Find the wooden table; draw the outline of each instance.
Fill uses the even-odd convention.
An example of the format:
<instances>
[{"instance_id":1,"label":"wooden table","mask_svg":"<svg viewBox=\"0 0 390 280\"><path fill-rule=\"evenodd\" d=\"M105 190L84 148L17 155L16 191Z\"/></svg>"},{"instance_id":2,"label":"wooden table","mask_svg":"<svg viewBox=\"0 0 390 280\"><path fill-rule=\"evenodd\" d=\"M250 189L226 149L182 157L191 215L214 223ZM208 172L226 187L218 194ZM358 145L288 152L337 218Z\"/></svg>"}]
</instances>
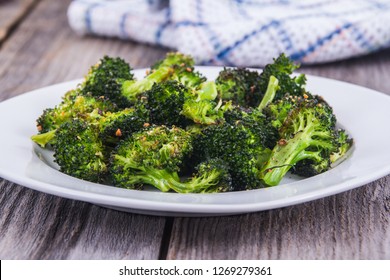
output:
<instances>
[{"instance_id":1,"label":"wooden table","mask_svg":"<svg viewBox=\"0 0 390 280\"><path fill-rule=\"evenodd\" d=\"M66 199L31 190L0 178L0 259L7 259L390 259L390 175L362 187L333 196L294 206L269 211L225 217L189 218L157 217L119 212L83 202ZM0 1L0 101L48 85L81 77L89 67L105 54L124 57L135 68L147 67L155 60L163 57L167 50L157 47L105 38L79 37L67 26L66 11L69 1L29 0ZM390 49L374 54L341 62L302 68L304 72L351 82L390 94ZM6 137L4 130L0 137ZM383 139L386 146L389 140Z\"/></svg>"}]
</instances>

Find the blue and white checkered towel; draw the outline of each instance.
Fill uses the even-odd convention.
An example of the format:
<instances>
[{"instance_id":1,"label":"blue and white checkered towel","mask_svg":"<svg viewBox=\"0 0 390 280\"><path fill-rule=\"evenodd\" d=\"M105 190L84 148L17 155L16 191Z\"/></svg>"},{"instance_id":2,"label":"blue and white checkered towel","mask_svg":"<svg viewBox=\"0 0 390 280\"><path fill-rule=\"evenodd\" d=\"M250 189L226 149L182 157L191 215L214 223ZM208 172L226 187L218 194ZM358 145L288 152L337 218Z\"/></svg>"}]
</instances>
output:
<instances>
[{"instance_id":1,"label":"blue and white checkered towel","mask_svg":"<svg viewBox=\"0 0 390 280\"><path fill-rule=\"evenodd\" d=\"M337 60L368 53L390 46L390 0L211 0L102 0L76 0L71 3L68 12L69 22L72 28L81 34L96 34L106 36L112 36L165 46L194 56L198 64L237 65L235 66L262 66L283 52L294 60L303 63L319 63Z\"/></svg>"}]
</instances>

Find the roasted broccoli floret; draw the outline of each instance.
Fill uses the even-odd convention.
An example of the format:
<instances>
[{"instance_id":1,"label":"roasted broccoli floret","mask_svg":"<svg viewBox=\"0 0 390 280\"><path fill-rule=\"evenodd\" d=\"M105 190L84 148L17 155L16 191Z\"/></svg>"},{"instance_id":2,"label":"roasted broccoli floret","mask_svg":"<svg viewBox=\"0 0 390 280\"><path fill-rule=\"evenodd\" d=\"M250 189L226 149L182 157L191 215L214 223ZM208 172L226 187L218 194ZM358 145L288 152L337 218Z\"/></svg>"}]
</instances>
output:
<instances>
[{"instance_id":1,"label":"roasted broccoli floret","mask_svg":"<svg viewBox=\"0 0 390 280\"><path fill-rule=\"evenodd\" d=\"M335 146L334 150L329 153L328 151L321 151L321 157L317 161L312 159L305 159L296 163L296 165L291 169L292 173L305 177L309 177L317 175L326 171L330 169L335 162L344 157L350 148L352 147L353 141L343 129L336 129L334 132L334 136L335 140L333 142Z\"/></svg>"},{"instance_id":2,"label":"roasted broccoli floret","mask_svg":"<svg viewBox=\"0 0 390 280\"><path fill-rule=\"evenodd\" d=\"M330 155L338 150L337 137L335 129L336 119L331 107L327 103L320 99L312 98L314 99L302 99L296 100L296 102L279 129L279 141L272 151L268 161L264 166L262 172L262 178L265 183L270 186L274 186L280 183L286 172L292 168L297 173L301 175L310 176L326 171L330 168ZM285 99L286 104L290 106L291 100Z\"/></svg>"},{"instance_id":3,"label":"roasted broccoli floret","mask_svg":"<svg viewBox=\"0 0 390 280\"><path fill-rule=\"evenodd\" d=\"M117 110L116 106L107 100L103 98L96 98L89 95L76 95L71 98L65 99L58 105L53 108L46 109L42 114L37 120L37 129L39 133L43 133L48 132L57 128L63 123L73 118L88 118L93 111L97 110L101 113L109 111L113 111Z\"/></svg>"},{"instance_id":4,"label":"roasted broccoli floret","mask_svg":"<svg viewBox=\"0 0 390 280\"><path fill-rule=\"evenodd\" d=\"M328 108L328 117L331 118L329 122L333 128L335 124L335 118L329 106L322 97L314 95L304 94L301 96L293 96L287 93L283 98L270 103L262 110L268 118L273 127L280 130L283 134L285 122L289 119L296 108L303 107L307 105L312 106L311 104L315 104L319 107L324 106L324 108ZM336 150L332 152L331 149L319 149L316 159L309 158L296 161L291 167L292 172L300 176L309 177L325 172L331 167L331 163L338 158L343 156L352 144L352 140L348 138L344 131L341 130L337 131L333 129L332 133L334 140L332 140ZM283 135L279 135L280 139L283 139L278 143L284 143L285 140Z\"/></svg>"},{"instance_id":5,"label":"roasted broccoli floret","mask_svg":"<svg viewBox=\"0 0 390 280\"><path fill-rule=\"evenodd\" d=\"M62 102L58 106L44 110L43 114L37 119L37 126L38 134L31 137L32 140L43 147L48 144L53 144L55 139L55 132L62 124L74 119L82 119L88 122L95 122L104 114L108 112L117 110L117 107L109 101L102 98L96 98L89 95L78 95L74 93L78 91L72 91L67 94Z\"/></svg>"},{"instance_id":6,"label":"roasted broccoli floret","mask_svg":"<svg viewBox=\"0 0 390 280\"><path fill-rule=\"evenodd\" d=\"M231 181L230 176L224 163L218 159L213 159L202 163L198 165L196 174L186 180L181 180L178 174L181 168L183 161L187 154L192 152L192 137L190 133L180 128L174 127L170 128L163 126L156 126L146 130L135 134L130 138L120 143L116 150L113 154L111 160L111 177L114 185L125 188L136 189L142 188L146 185L150 185L155 187L164 192L170 191L170 190L181 193L219 192L231 190Z\"/></svg>"},{"instance_id":7,"label":"roasted broccoli floret","mask_svg":"<svg viewBox=\"0 0 390 280\"><path fill-rule=\"evenodd\" d=\"M309 95L305 90L306 78L304 74L301 74L294 77L292 76L293 72L300 66L294 64L290 59L283 54L281 54L278 58L274 59L274 62L265 66L264 69L260 75L260 78L258 83L259 91L265 93L267 89L269 81L271 76L274 76L279 82L279 87L277 91L275 97L275 101L281 98L287 93L296 96L303 96L304 94Z\"/></svg>"},{"instance_id":8,"label":"roasted broccoli floret","mask_svg":"<svg viewBox=\"0 0 390 280\"><path fill-rule=\"evenodd\" d=\"M65 118L66 120L69 116L69 111L65 111L60 108L60 107L65 107L65 106L57 106L54 108L46 108L39 117L36 121L36 126L38 133L45 133L55 129L62 123L63 123Z\"/></svg>"},{"instance_id":9,"label":"roasted broccoli floret","mask_svg":"<svg viewBox=\"0 0 390 280\"><path fill-rule=\"evenodd\" d=\"M337 151L333 152L330 156L330 160L332 164L336 162L345 156L348 151L349 151L353 144L353 139L349 137L349 136L344 129L338 129L336 133L336 142L338 147Z\"/></svg>"},{"instance_id":10,"label":"roasted broccoli floret","mask_svg":"<svg viewBox=\"0 0 390 280\"><path fill-rule=\"evenodd\" d=\"M236 106L232 111L225 113L225 122L221 124L208 126L203 130L199 134L194 142L194 161L201 161L205 159L219 158L227 163L232 179L232 183L234 190L254 189L262 186L260 179L260 171L262 166L268 158L271 149L275 144L277 137L277 132L272 126L267 123L266 119L259 111L255 110L246 111Z\"/></svg>"},{"instance_id":11,"label":"roasted broccoli floret","mask_svg":"<svg viewBox=\"0 0 390 280\"><path fill-rule=\"evenodd\" d=\"M149 110L145 107L143 103L140 102L135 104L135 106L113 113L109 112L105 114L103 118L100 119L98 123L99 131L99 136L102 142L107 146L112 147L116 145L120 140L125 139L143 128L149 126Z\"/></svg>"},{"instance_id":12,"label":"roasted broccoli floret","mask_svg":"<svg viewBox=\"0 0 390 280\"><path fill-rule=\"evenodd\" d=\"M217 96L217 90L214 82L210 81L204 83L200 85L198 91L190 91L187 95L183 107L182 113L183 115L197 124L208 125L215 124L223 122L223 117L224 113L232 108L231 102L224 103L220 98L219 101L216 100Z\"/></svg>"},{"instance_id":13,"label":"roasted broccoli floret","mask_svg":"<svg viewBox=\"0 0 390 280\"><path fill-rule=\"evenodd\" d=\"M274 100L264 108L260 110L266 115L273 126L278 129L281 127L291 111L298 106L302 106L302 102L315 102L319 104L324 103L324 106L328 106L328 105L321 96L315 95L309 95L305 94L302 96L297 96L286 94L280 99ZM312 100L314 101L309 101Z\"/></svg>"},{"instance_id":14,"label":"roasted broccoli floret","mask_svg":"<svg viewBox=\"0 0 390 280\"><path fill-rule=\"evenodd\" d=\"M114 152L111 159L111 175L114 185L125 188L136 189L141 188L146 184L151 185L163 191L169 191L171 188L171 181L180 181L178 174L183 158L192 151L191 135L183 129L175 127L169 128L164 126L151 127L147 130L136 133L126 140L122 141Z\"/></svg>"},{"instance_id":15,"label":"roasted broccoli floret","mask_svg":"<svg viewBox=\"0 0 390 280\"><path fill-rule=\"evenodd\" d=\"M122 59L105 56L95 65L91 67L82 84L76 89L66 93L61 103L54 108L46 109L37 121L37 126L39 133L44 135L39 135L33 136L33 140L42 146L53 141L56 129L62 124L72 119L77 118L84 119L88 121L95 111L99 114L102 115L108 112L115 112L126 107L130 106L128 99L122 95L122 86L125 81L130 82L133 80L132 68Z\"/></svg>"},{"instance_id":16,"label":"roasted broccoli floret","mask_svg":"<svg viewBox=\"0 0 390 280\"><path fill-rule=\"evenodd\" d=\"M195 167L196 172L193 176L186 180L182 182L173 182L172 189L177 192L182 193L202 193L225 192L233 190L232 181L228 166L223 160L217 158L207 160L201 163Z\"/></svg>"},{"instance_id":17,"label":"roasted broccoli floret","mask_svg":"<svg viewBox=\"0 0 390 280\"><path fill-rule=\"evenodd\" d=\"M115 58L107 56L104 56L97 64L91 67L84 81L81 85L81 92L85 95L91 95L97 98L101 98L103 97L118 105L119 108L125 108L130 105L128 99L122 95L122 86L125 81L129 82L133 80L134 78L130 65L125 61L119 57Z\"/></svg>"},{"instance_id":18,"label":"roasted broccoli floret","mask_svg":"<svg viewBox=\"0 0 390 280\"><path fill-rule=\"evenodd\" d=\"M169 80L161 83L157 83L149 90L142 94L141 100L145 103L145 107L149 110L150 116L150 122L154 124L161 125L185 127L188 122L184 115L181 114L185 100L188 94L189 89L177 81Z\"/></svg>"},{"instance_id":19,"label":"roasted broccoli floret","mask_svg":"<svg viewBox=\"0 0 390 280\"><path fill-rule=\"evenodd\" d=\"M152 88L153 84L168 80L175 80L188 87L196 89L206 79L199 73L194 71L194 62L192 57L184 55L180 53L168 53L165 59L157 63L152 67L150 72L144 79L136 81L127 81L123 83L122 94L131 101L134 102L140 94Z\"/></svg>"},{"instance_id":20,"label":"roasted broccoli floret","mask_svg":"<svg viewBox=\"0 0 390 280\"><path fill-rule=\"evenodd\" d=\"M224 100L232 100L233 104L248 107L254 107L258 105L262 99L264 92L260 88L259 84L260 76L258 72L249 70L245 68L224 68L219 74L215 81L218 91L219 97Z\"/></svg>"},{"instance_id":21,"label":"roasted broccoli floret","mask_svg":"<svg viewBox=\"0 0 390 280\"><path fill-rule=\"evenodd\" d=\"M151 67L150 76L157 71L165 71L164 69L167 67L171 69L168 78L170 80L175 80L188 87L192 89L196 89L199 85L206 81L206 78L200 73L194 69L195 61L191 56L187 55L177 52L168 53L164 59L157 62Z\"/></svg>"},{"instance_id":22,"label":"roasted broccoli floret","mask_svg":"<svg viewBox=\"0 0 390 280\"><path fill-rule=\"evenodd\" d=\"M255 71L251 71L247 69L242 69L224 68L219 74L216 80L216 83L219 94L222 99L232 100L234 104L237 104L246 107L258 107L267 91L271 77L273 76L279 83L277 90L272 98L273 99L277 100L283 97L286 93L298 96L309 95L304 88L306 82L306 78L303 74L293 77L292 74L299 66L294 64L290 59L283 54L281 54L274 62L267 65L265 67L261 74ZM266 106L264 101L262 107Z\"/></svg>"},{"instance_id":23,"label":"roasted broccoli floret","mask_svg":"<svg viewBox=\"0 0 390 280\"><path fill-rule=\"evenodd\" d=\"M60 167L60 171L71 176L93 182L102 182L106 176L108 155L107 154L104 146L99 137L99 133L96 127L80 119L75 119L62 124L56 131L56 141L54 145L54 158Z\"/></svg>"},{"instance_id":24,"label":"roasted broccoli floret","mask_svg":"<svg viewBox=\"0 0 390 280\"><path fill-rule=\"evenodd\" d=\"M292 173L303 177L311 177L317 175L326 171L330 169L331 165L331 163L329 159L329 151L324 151L318 152L318 155L315 160L310 158L299 160L290 170Z\"/></svg>"},{"instance_id":25,"label":"roasted broccoli floret","mask_svg":"<svg viewBox=\"0 0 390 280\"><path fill-rule=\"evenodd\" d=\"M270 123L277 129L279 129L293 108L295 108L297 104L299 104L298 100L302 98L301 97L293 96L286 94L283 98L278 100L274 101L261 110L267 116Z\"/></svg>"},{"instance_id":26,"label":"roasted broccoli floret","mask_svg":"<svg viewBox=\"0 0 390 280\"><path fill-rule=\"evenodd\" d=\"M223 120L223 113L230 108L229 104L222 104L221 100L218 104L215 100L217 93L214 82L206 82L200 85L197 90L192 89L185 86L179 82L174 80L168 80L154 85L151 89L142 94L141 100L146 103L146 107L150 112L150 122L159 125L175 125L183 128L193 123L202 124L213 124Z\"/></svg>"}]
</instances>

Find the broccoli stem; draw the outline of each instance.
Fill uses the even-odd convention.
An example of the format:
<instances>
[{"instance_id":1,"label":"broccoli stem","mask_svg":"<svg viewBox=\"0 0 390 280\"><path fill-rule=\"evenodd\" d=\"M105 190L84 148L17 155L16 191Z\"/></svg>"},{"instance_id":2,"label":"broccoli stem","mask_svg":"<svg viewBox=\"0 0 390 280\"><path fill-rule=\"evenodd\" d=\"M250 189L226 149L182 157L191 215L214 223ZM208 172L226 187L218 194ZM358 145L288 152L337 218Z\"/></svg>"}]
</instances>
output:
<instances>
[{"instance_id":1,"label":"broccoli stem","mask_svg":"<svg viewBox=\"0 0 390 280\"><path fill-rule=\"evenodd\" d=\"M143 184L147 184L155 187L159 189L160 191L165 192L172 190L178 193L199 193L205 191L210 187L215 186L218 182L218 175L214 174L207 178L193 177L190 181L186 182L181 182L176 172L171 172L164 169L162 170L145 168L146 173L142 172L138 175L134 175L128 182L134 184L134 185L142 183Z\"/></svg>"},{"instance_id":2,"label":"broccoli stem","mask_svg":"<svg viewBox=\"0 0 390 280\"><path fill-rule=\"evenodd\" d=\"M143 184L147 184L155 187L159 189L159 190L163 192L167 192L171 190L170 186L172 185L172 182L176 182L177 179L178 181L178 176L176 172L170 172L164 169L161 170L157 169L152 169L146 168L145 171L146 173L142 172L138 175L136 175L131 178L130 177L129 183L137 184L141 183Z\"/></svg>"},{"instance_id":3,"label":"broccoli stem","mask_svg":"<svg viewBox=\"0 0 390 280\"><path fill-rule=\"evenodd\" d=\"M173 191L180 193L199 193L207 191L210 187L217 185L219 181L219 173L217 172L209 172L208 174L200 177L193 177L188 181L186 182L174 181L169 182L172 184L170 186Z\"/></svg>"},{"instance_id":4,"label":"broccoli stem","mask_svg":"<svg viewBox=\"0 0 390 280\"><path fill-rule=\"evenodd\" d=\"M143 79L138 81L131 80L123 82L122 89L122 93L128 100L133 102L136 101L138 95L146 91L151 89L154 83L158 83L161 82L171 75L175 71L170 67L161 67L156 70L147 76Z\"/></svg>"},{"instance_id":5,"label":"broccoli stem","mask_svg":"<svg viewBox=\"0 0 390 280\"><path fill-rule=\"evenodd\" d=\"M199 193L207 191L211 187L215 186L219 183L220 175L220 171L212 170L201 175L192 177L189 181L182 183L177 173L164 169L158 169L136 165L138 164L131 159L116 154L115 159L125 162L125 169L131 168L137 171L125 182L130 187L139 184L147 184L155 187L164 193L172 190L178 193Z\"/></svg>"},{"instance_id":6,"label":"broccoli stem","mask_svg":"<svg viewBox=\"0 0 390 280\"><path fill-rule=\"evenodd\" d=\"M39 145L43 148L54 139L56 131L56 129L49 131L45 133L34 135L30 139Z\"/></svg>"},{"instance_id":7,"label":"broccoli stem","mask_svg":"<svg viewBox=\"0 0 390 280\"><path fill-rule=\"evenodd\" d=\"M309 146L309 142L302 138L302 132L298 132L294 138L290 140L285 145L283 141L278 143L273 150L269 160L263 169L263 180L267 185L271 186L275 186L279 184L282 179L294 164L301 160L308 158L314 159L315 160L320 158L317 152L304 151Z\"/></svg>"},{"instance_id":8,"label":"broccoli stem","mask_svg":"<svg viewBox=\"0 0 390 280\"><path fill-rule=\"evenodd\" d=\"M281 139L272 151L269 160L263 168L261 177L266 184L270 186L278 185L287 172L298 162L304 159L311 159L317 162L321 161L321 157L317 151L307 151L306 149L311 146L326 147L330 148L330 144L319 139L317 140L312 138L320 135L323 136L321 132L316 132L314 125L309 125L303 128L302 128L295 134L293 138L289 140Z\"/></svg>"},{"instance_id":9,"label":"broccoli stem","mask_svg":"<svg viewBox=\"0 0 390 280\"><path fill-rule=\"evenodd\" d=\"M201 88L197 91L198 97L196 101L205 100L213 100L217 97L218 93L217 88L215 82L211 81L207 81L209 82L205 82L200 85Z\"/></svg>"},{"instance_id":10,"label":"broccoli stem","mask_svg":"<svg viewBox=\"0 0 390 280\"><path fill-rule=\"evenodd\" d=\"M152 168L141 166L136 162L130 158L124 157L119 155L115 155L115 160L122 161L124 165L124 169L134 169L135 171L131 177L127 179L126 183L130 186L140 184L147 184L153 186L157 188L163 192L168 192L170 189L171 182L179 181L179 177L176 172L171 172L165 169L160 169Z\"/></svg>"},{"instance_id":11,"label":"broccoli stem","mask_svg":"<svg viewBox=\"0 0 390 280\"><path fill-rule=\"evenodd\" d=\"M271 75L268 84L267 89L261 102L258 107L258 110L261 112L268 104L272 102L275 96L277 91L279 88L279 82L277 78Z\"/></svg>"}]
</instances>

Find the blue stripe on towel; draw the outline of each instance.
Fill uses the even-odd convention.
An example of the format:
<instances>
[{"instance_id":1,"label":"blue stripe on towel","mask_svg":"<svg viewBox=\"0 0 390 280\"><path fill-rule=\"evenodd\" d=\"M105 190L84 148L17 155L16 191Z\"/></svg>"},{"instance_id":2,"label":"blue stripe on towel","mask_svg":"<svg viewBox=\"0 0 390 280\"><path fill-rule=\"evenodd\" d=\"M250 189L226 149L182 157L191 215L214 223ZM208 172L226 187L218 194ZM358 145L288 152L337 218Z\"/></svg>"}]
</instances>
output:
<instances>
[{"instance_id":1,"label":"blue stripe on towel","mask_svg":"<svg viewBox=\"0 0 390 280\"><path fill-rule=\"evenodd\" d=\"M244 43L251 38L258 34L267 30L272 27L276 27L280 25L280 22L275 20L271 20L268 24L263 25L258 29L251 32L245 35L240 39L236 41L233 45L227 47L218 53L216 57L220 60L221 60L225 57L232 51Z\"/></svg>"},{"instance_id":2,"label":"blue stripe on towel","mask_svg":"<svg viewBox=\"0 0 390 280\"><path fill-rule=\"evenodd\" d=\"M168 8L166 8L166 21L162 24L160 26L156 32L155 37L155 41L157 45L162 45L161 43L161 39L163 31L171 24L171 10L168 6Z\"/></svg>"},{"instance_id":3,"label":"blue stripe on towel","mask_svg":"<svg viewBox=\"0 0 390 280\"><path fill-rule=\"evenodd\" d=\"M95 3L91 5L90 5L86 11L85 16L85 25L88 32L93 33L92 22L92 11L97 7L101 5L100 3Z\"/></svg>"},{"instance_id":4,"label":"blue stripe on towel","mask_svg":"<svg viewBox=\"0 0 390 280\"><path fill-rule=\"evenodd\" d=\"M346 23L341 27L318 39L314 44L310 45L307 49L296 52L290 55L291 59L298 61L300 61L305 57L310 54L314 52L320 47L330 40L335 36L341 34L342 31L347 29L351 27L353 25L350 23Z\"/></svg>"}]
</instances>

